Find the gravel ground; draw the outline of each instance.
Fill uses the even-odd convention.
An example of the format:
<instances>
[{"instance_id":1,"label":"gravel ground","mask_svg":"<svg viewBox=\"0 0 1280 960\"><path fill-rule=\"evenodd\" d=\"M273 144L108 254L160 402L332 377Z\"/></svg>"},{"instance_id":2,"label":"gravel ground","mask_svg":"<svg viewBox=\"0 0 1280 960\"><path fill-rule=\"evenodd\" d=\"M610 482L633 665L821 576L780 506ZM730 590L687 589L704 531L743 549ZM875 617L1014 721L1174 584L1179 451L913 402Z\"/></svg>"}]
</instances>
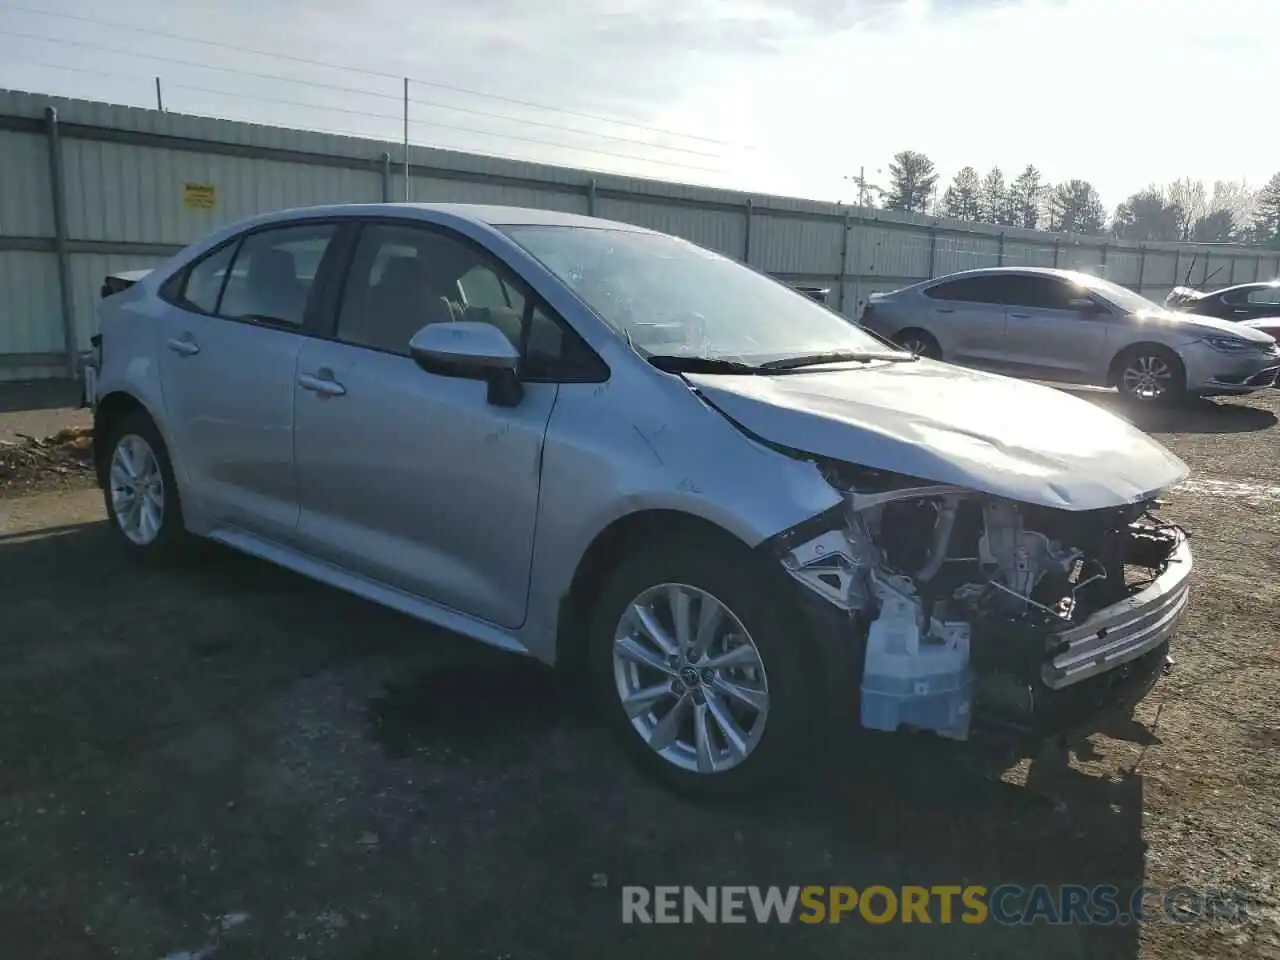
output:
<instances>
[{"instance_id":1,"label":"gravel ground","mask_svg":"<svg viewBox=\"0 0 1280 960\"><path fill-rule=\"evenodd\" d=\"M1192 610L1174 652L1179 664L1126 726L982 782L921 750L827 754L838 774L822 792L725 812L690 806L650 786L617 757L565 681L532 663L512 659L249 559L211 547L168 569L141 571L120 562L86 471L50 475L36 459L0 490L0 934L4 957L522 958L696 956L786 957L887 956L1225 958L1280 955L1279 658L1275 649L1280 598L1280 392L1262 398L1202 405L1141 423L1187 460L1195 474L1166 512L1191 530L1198 565ZM1102 926L886 925L640 927L620 924L621 884L1113 884L1126 889L1143 883L1246 890L1251 900L1249 922ZM32 421L8 414L9 433L49 434L83 416L49 409Z\"/></svg>"}]
</instances>

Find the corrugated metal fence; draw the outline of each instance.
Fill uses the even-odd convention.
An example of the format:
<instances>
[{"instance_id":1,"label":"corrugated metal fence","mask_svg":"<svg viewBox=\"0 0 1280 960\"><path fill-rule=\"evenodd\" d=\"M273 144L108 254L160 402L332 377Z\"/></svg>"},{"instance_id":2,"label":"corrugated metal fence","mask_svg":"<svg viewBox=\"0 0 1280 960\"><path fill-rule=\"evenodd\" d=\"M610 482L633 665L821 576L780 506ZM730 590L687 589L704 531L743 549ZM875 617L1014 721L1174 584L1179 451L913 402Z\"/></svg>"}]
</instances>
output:
<instances>
[{"instance_id":1,"label":"corrugated metal fence","mask_svg":"<svg viewBox=\"0 0 1280 960\"><path fill-rule=\"evenodd\" d=\"M0 90L0 381L66 375L93 332L94 308L102 278L111 271L152 266L217 226L261 211L319 203L397 200L405 197L403 152L396 144ZM1089 270L1158 299L1191 271L1190 282L1217 286L1280 275L1280 255L1237 247L1130 243L856 210L841 205L717 190L416 147L411 150L409 195L413 200L495 203L558 209L630 222L688 238L787 279L831 287L833 304L852 317L870 293L962 269L998 265L1040 265Z\"/></svg>"}]
</instances>

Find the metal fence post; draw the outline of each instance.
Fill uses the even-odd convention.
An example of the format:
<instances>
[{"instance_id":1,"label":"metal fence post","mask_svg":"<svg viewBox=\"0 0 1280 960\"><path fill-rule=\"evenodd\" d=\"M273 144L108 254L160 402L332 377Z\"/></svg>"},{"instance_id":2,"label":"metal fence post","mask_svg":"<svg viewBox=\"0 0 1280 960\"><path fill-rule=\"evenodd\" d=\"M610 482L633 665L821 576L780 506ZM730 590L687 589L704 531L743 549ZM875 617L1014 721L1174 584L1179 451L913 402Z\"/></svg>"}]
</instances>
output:
<instances>
[{"instance_id":1,"label":"metal fence post","mask_svg":"<svg viewBox=\"0 0 1280 960\"><path fill-rule=\"evenodd\" d=\"M1004 231L1001 231L999 235L998 252L998 259L997 266L1001 267L1004 265L1005 255L1005 244L1006 236Z\"/></svg>"},{"instance_id":2,"label":"metal fence post","mask_svg":"<svg viewBox=\"0 0 1280 960\"><path fill-rule=\"evenodd\" d=\"M1055 237L1053 249L1053 267L1056 268L1059 266L1060 252L1060 240Z\"/></svg>"},{"instance_id":3,"label":"metal fence post","mask_svg":"<svg viewBox=\"0 0 1280 960\"><path fill-rule=\"evenodd\" d=\"M383 203L391 202L392 181L391 183L391 162L392 160L390 152L384 152L382 156L381 198Z\"/></svg>"},{"instance_id":4,"label":"metal fence post","mask_svg":"<svg viewBox=\"0 0 1280 960\"><path fill-rule=\"evenodd\" d=\"M64 171L56 108L45 107L45 121L55 234L55 249L61 306L61 316L65 354L68 376L73 379L77 376L79 358L75 325L75 316L68 246Z\"/></svg>"},{"instance_id":5,"label":"metal fence post","mask_svg":"<svg viewBox=\"0 0 1280 960\"><path fill-rule=\"evenodd\" d=\"M743 262L750 266L753 216L753 202L752 198L748 197L745 203L745 222L744 243Z\"/></svg>"},{"instance_id":6,"label":"metal fence post","mask_svg":"<svg viewBox=\"0 0 1280 960\"><path fill-rule=\"evenodd\" d=\"M1179 278L1180 255L1181 253L1180 248L1175 248L1175 255L1173 267L1173 286L1181 286Z\"/></svg>"},{"instance_id":7,"label":"metal fence post","mask_svg":"<svg viewBox=\"0 0 1280 960\"><path fill-rule=\"evenodd\" d=\"M1259 280L1261 276L1262 255L1260 254L1256 256L1255 263L1255 267L1253 279L1255 282Z\"/></svg>"},{"instance_id":8,"label":"metal fence post","mask_svg":"<svg viewBox=\"0 0 1280 960\"><path fill-rule=\"evenodd\" d=\"M1230 256L1229 259L1230 266L1228 282L1229 286L1235 284L1236 264L1238 258L1234 256Z\"/></svg>"},{"instance_id":9,"label":"metal fence post","mask_svg":"<svg viewBox=\"0 0 1280 960\"><path fill-rule=\"evenodd\" d=\"M597 182L595 178L590 178L587 184L587 216L595 216L596 212L597 196Z\"/></svg>"},{"instance_id":10,"label":"metal fence post","mask_svg":"<svg viewBox=\"0 0 1280 960\"><path fill-rule=\"evenodd\" d=\"M1277 257L1276 266L1276 270L1275 277L1280 279L1280 257Z\"/></svg>"},{"instance_id":11,"label":"metal fence post","mask_svg":"<svg viewBox=\"0 0 1280 960\"><path fill-rule=\"evenodd\" d=\"M1100 258L1100 265L1102 269L1102 273L1104 278L1106 277L1106 270L1109 246L1105 241L1101 247Z\"/></svg>"},{"instance_id":12,"label":"metal fence post","mask_svg":"<svg viewBox=\"0 0 1280 960\"><path fill-rule=\"evenodd\" d=\"M1146 251L1145 245L1140 245L1139 252L1139 256L1138 273L1136 285L1136 292L1141 294L1144 286Z\"/></svg>"},{"instance_id":13,"label":"metal fence post","mask_svg":"<svg viewBox=\"0 0 1280 960\"><path fill-rule=\"evenodd\" d=\"M932 224L928 227L929 241L928 266L928 272L927 279L931 279L935 276L937 236L936 225Z\"/></svg>"},{"instance_id":14,"label":"metal fence post","mask_svg":"<svg viewBox=\"0 0 1280 960\"><path fill-rule=\"evenodd\" d=\"M851 215L846 211L843 218L843 227L839 283L839 289L837 301L837 308L839 312L844 313L846 299L846 279L850 272L848 257L850 246L850 235L852 227Z\"/></svg>"}]
</instances>

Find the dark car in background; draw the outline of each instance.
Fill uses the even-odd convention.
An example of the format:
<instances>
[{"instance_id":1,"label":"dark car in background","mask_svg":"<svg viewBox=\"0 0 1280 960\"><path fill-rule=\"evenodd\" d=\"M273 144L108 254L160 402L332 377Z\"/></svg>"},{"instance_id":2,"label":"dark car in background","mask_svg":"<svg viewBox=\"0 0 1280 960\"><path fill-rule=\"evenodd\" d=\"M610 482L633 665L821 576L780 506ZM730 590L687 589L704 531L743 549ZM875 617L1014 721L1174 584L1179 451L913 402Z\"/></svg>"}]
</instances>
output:
<instances>
[{"instance_id":1,"label":"dark car in background","mask_svg":"<svg viewBox=\"0 0 1280 960\"><path fill-rule=\"evenodd\" d=\"M1187 287L1177 287L1166 297L1165 304L1167 308L1183 312L1233 321L1256 320L1266 318L1280 318L1280 279L1239 284L1210 292L1204 292Z\"/></svg>"}]
</instances>

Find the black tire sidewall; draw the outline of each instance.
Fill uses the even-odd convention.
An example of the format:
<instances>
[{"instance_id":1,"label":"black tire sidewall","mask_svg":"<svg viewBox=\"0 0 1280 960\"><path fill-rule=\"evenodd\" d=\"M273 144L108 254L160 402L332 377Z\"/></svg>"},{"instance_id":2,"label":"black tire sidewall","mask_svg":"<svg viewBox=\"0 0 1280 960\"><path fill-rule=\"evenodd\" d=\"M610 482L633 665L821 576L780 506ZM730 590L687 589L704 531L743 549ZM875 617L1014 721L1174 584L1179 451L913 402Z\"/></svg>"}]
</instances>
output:
<instances>
[{"instance_id":1,"label":"black tire sidewall","mask_svg":"<svg viewBox=\"0 0 1280 960\"><path fill-rule=\"evenodd\" d=\"M167 448L154 423L146 413L138 411L123 418L110 429L105 447L105 462L102 470L104 499L109 523L117 540L131 556L142 562L174 554L187 541L176 479ZM130 435L140 436L149 445L160 469L164 488L163 510L160 533L149 544L141 545L129 539L120 528L112 500L110 484L110 465L120 439Z\"/></svg>"},{"instance_id":2,"label":"black tire sidewall","mask_svg":"<svg viewBox=\"0 0 1280 960\"><path fill-rule=\"evenodd\" d=\"M784 586L761 574L758 559L744 546L740 552L701 538L686 538L643 550L624 559L607 579L589 620L588 651L589 675L598 712L627 753L640 767L678 792L695 799L737 798L786 785L788 771L795 771L821 715L816 694L816 651L792 614ZM676 767L655 753L640 737L625 714L615 682L613 662L614 633L625 608L647 588L666 582L680 582L707 591L728 607L741 622L760 651L768 681L770 704L764 734L747 760L720 774L701 774Z\"/></svg>"}]
</instances>

